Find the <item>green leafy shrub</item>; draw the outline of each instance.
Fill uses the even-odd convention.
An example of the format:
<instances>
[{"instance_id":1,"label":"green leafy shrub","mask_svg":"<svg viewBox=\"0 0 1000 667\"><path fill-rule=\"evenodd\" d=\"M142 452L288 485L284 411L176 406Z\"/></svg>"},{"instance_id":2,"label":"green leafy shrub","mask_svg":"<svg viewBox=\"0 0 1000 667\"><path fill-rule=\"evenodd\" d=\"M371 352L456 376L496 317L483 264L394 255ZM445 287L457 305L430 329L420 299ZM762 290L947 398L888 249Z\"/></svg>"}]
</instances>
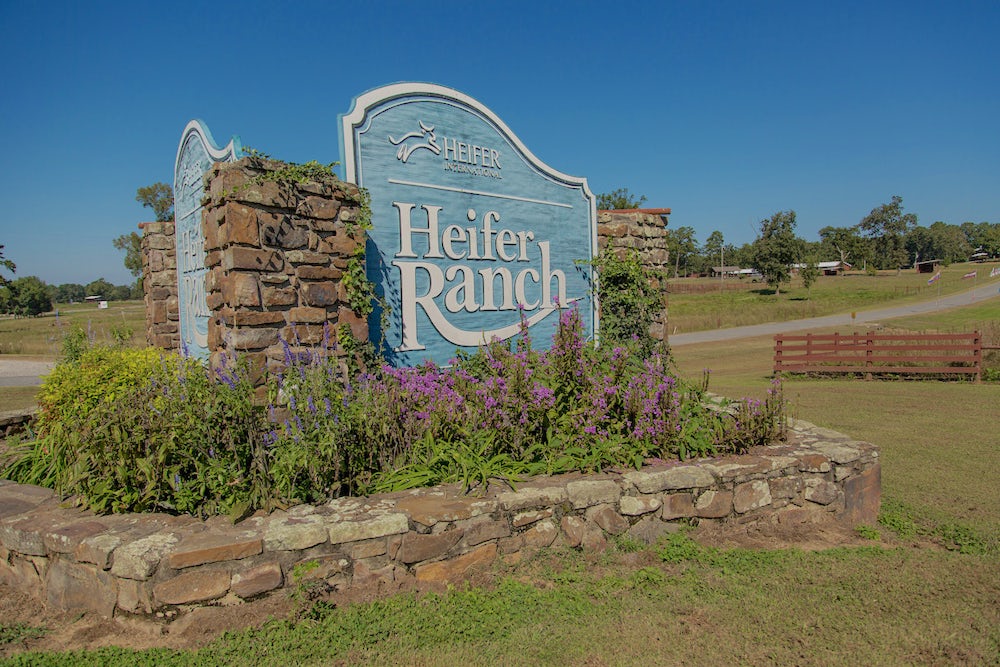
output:
<instances>
[{"instance_id":1,"label":"green leafy shrub","mask_svg":"<svg viewBox=\"0 0 1000 667\"><path fill-rule=\"evenodd\" d=\"M40 412L37 424L38 439L20 446L17 459L4 474L15 481L42 485L73 496L96 512L172 511L196 514L227 513L239 515L252 508L273 506L275 500L268 477L266 453L260 443L264 416L252 405L253 389L243 368L224 369L220 382L197 361L151 349L133 350L98 346L84 352L74 361L60 363L44 381L39 396Z\"/></svg>"},{"instance_id":2,"label":"green leafy shrub","mask_svg":"<svg viewBox=\"0 0 1000 667\"><path fill-rule=\"evenodd\" d=\"M591 264L598 272L599 277L597 287L600 302L601 322L600 337L603 344L611 346L634 346L640 355L645 357L653 352L658 342L650 335L649 329L655 314L663 308L661 297L652 285L657 278L643 267L635 250L627 251L621 256L608 247Z\"/></svg>"}]
</instances>

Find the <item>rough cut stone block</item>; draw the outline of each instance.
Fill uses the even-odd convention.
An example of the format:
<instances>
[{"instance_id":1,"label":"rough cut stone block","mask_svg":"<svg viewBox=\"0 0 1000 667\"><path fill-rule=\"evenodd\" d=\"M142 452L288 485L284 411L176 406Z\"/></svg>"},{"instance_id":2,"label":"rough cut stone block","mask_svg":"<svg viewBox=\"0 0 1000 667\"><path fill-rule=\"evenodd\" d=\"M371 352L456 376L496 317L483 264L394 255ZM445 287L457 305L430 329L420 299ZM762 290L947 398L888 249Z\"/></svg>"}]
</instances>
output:
<instances>
[{"instance_id":1,"label":"rough cut stone block","mask_svg":"<svg viewBox=\"0 0 1000 667\"><path fill-rule=\"evenodd\" d=\"M645 544L653 544L664 535L679 530L680 526L676 524L663 521L654 516L647 516L640 520L628 530L628 536L633 539L641 542Z\"/></svg>"},{"instance_id":2,"label":"rough cut stone block","mask_svg":"<svg viewBox=\"0 0 1000 667\"><path fill-rule=\"evenodd\" d=\"M768 480L772 498L775 499L785 499L796 498L803 491L803 481L801 477L795 476L781 477Z\"/></svg>"},{"instance_id":3,"label":"rough cut stone block","mask_svg":"<svg viewBox=\"0 0 1000 667\"><path fill-rule=\"evenodd\" d=\"M152 595L152 583L127 579L116 579L118 590L117 607L129 613L150 613L155 607Z\"/></svg>"},{"instance_id":4,"label":"rough cut stone block","mask_svg":"<svg viewBox=\"0 0 1000 667\"><path fill-rule=\"evenodd\" d=\"M419 565L415 569L415 574L417 581L425 583L435 583L439 584L456 583L465 580L474 573L488 570L497 557L497 546L493 544L486 544L470 552L449 560Z\"/></svg>"},{"instance_id":5,"label":"rough cut stone block","mask_svg":"<svg viewBox=\"0 0 1000 667\"><path fill-rule=\"evenodd\" d=\"M566 544L571 547L576 547L580 545L587 530L587 524L582 518L575 516L565 516L561 522L561 526Z\"/></svg>"},{"instance_id":6,"label":"rough cut stone block","mask_svg":"<svg viewBox=\"0 0 1000 667\"><path fill-rule=\"evenodd\" d=\"M222 266L226 271L239 270L246 270L270 272L276 272L282 270L283 262L278 253L272 251L233 246L223 251L222 256Z\"/></svg>"},{"instance_id":7,"label":"rough cut stone block","mask_svg":"<svg viewBox=\"0 0 1000 667\"><path fill-rule=\"evenodd\" d=\"M364 559L387 554L388 548L386 538L375 538L375 539L358 542L350 546L349 553L353 559Z\"/></svg>"},{"instance_id":8,"label":"rough cut stone block","mask_svg":"<svg viewBox=\"0 0 1000 667\"><path fill-rule=\"evenodd\" d=\"M826 480L813 478L805 480L804 496L806 500L822 505L828 505L837 500L840 491L836 484Z\"/></svg>"},{"instance_id":9,"label":"rough cut stone block","mask_svg":"<svg viewBox=\"0 0 1000 667\"><path fill-rule=\"evenodd\" d=\"M821 451L825 454L833 461L838 464L844 464L852 462L858 459L861 454L860 449L842 444L828 444L822 447Z\"/></svg>"},{"instance_id":10,"label":"rough cut stone block","mask_svg":"<svg viewBox=\"0 0 1000 667\"><path fill-rule=\"evenodd\" d=\"M264 533L264 545L269 551L290 550L303 550L317 545L326 542L329 537L329 529L321 517L315 516L293 517L283 517L271 516Z\"/></svg>"},{"instance_id":11,"label":"rough cut stone block","mask_svg":"<svg viewBox=\"0 0 1000 667\"><path fill-rule=\"evenodd\" d=\"M25 555L44 556L48 553L44 543L43 529L35 518L23 518L18 520L8 520L0 525L0 544L11 551Z\"/></svg>"},{"instance_id":12,"label":"rough cut stone block","mask_svg":"<svg viewBox=\"0 0 1000 667\"><path fill-rule=\"evenodd\" d=\"M328 220L336 218L340 209L340 203L336 200L315 196L309 196L300 202L296 210L297 214L308 217Z\"/></svg>"},{"instance_id":13,"label":"rough cut stone block","mask_svg":"<svg viewBox=\"0 0 1000 667\"><path fill-rule=\"evenodd\" d=\"M243 572L234 573L232 577L231 590L237 596L244 599L250 598L280 587L284 581L280 564L272 561Z\"/></svg>"},{"instance_id":14,"label":"rough cut stone block","mask_svg":"<svg viewBox=\"0 0 1000 667\"><path fill-rule=\"evenodd\" d=\"M260 241L256 210L244 205L233 202L227 202L225 209L225 223L227 242L248 245L259 245Z\"/></svg>"},{"instance_id":15,"label":"rough cut stone block","mask_svg":"<svg viewBox=\"0 0 1000 667\"><path fill-rule=\"evenodd\" d=\"M546 519L536 524L522 534L525 547L538 548L547 547L552 544L559 532L555 522L550 519Z\"/></svg>"},{"instance_id":16,"label":"rough cut stone block","mask_svg":"<svg viewBox=\"0 0 1000 667\"><path fill-rule=\"evenodd\" d=\"M656 493L667 490L699 488L710 486L715 483L715 479L711 473L703 467L688 465L653 471L630 471L623 476L625 480L632 484L642 493Z\"/></svg>"},{"instance_id":17,"label":"rough cut stone block","mask_svg":"<svg viewBox=\"0 0 1000 667\"><path fill-rule=\"evenodd\" d=\"M756 480L738 485L734 488L733 500L733 507L736 512L742 514L755 509L771 504L772 500L769 486L766 480Z\"/></svg>"},{"instance_id":18,"label":"rough cut stone block","mask_svg":"<svg viewBox=\"0 0 1000 667\"><path fill-rule=\"evenodd\" d=\"M278 342L279 337L277 329L267 328L237 328L228 332L229 339L233 348L237 350L260 350L265 348Z\"/></svg>"},{"instance_id":19,"label":"rough cut stone block","mask_svg":"<svg viewBox=\"0 0 1000 667\"><path fill-rule=\"evenodd\" d=\"M338 301L337 288L336 284L329 281L312 283L302 285L301 290L302 298L305 304L315 307L321 307L333 305Z\"/></svg>"},{"instance_id":20,"label":"rough cut stone block","mask_svg":"<svg viewBox=\"0 0 1000 667\"><path fill-rule=\"evenodd\" d=\"M282 288L280 287L264 287L262 290L262 302L264 307L287 306L298 303L298 295L296 289L289 287Z\"/></svg>"},{"instance_id":21,"label":"rough cut stone block","mask_svg":"<svg viewBox=\"0 0 1000 667\"><path fill-rule=\"evenodd\" d=\"M46 598L49 605L62 610L89 610L106 617L112 617L117 601L117 590L115 578L91 565L75 563L56 558L51 561L46 574Z\"/></svg>"},{"instance_id":22,"label":"rough cut stone block","mask_svg":"<svg viewBox=\"0 0 1000 667\"><path fill-rule=\"evenodd\" d=\"M488 520L473 524L465 529L464 543L468 546L473 546L488 541L508 537L511 535L511 530L506 521L500 520Z\"/></svg>"},{"instance_id":23,"label":"rough cut stone block","mask_svg":"<svg viewBox=\"0 0 1000 667\"><path fill-rule=\"evenodd\" d=\"M567 493L564 486L523 487L518 490L499 494L498 500L502 509L509 511L540 507L546 507L560 504L567 501Z\"/></svg>"},{"instance_id":24,"label":"rough cut stone block","mask_svg":"<svg viewBox=\"0 0 1000 667\"><path fill-rule=\"evenodd\" d=\"M263 541L260 537L244 533L240 534L201 533L183 540L166 559L170 568L179 569L228 560L238 560L262 553Z\"/></svg>"},{"instance_id":25,"label":"rough cut stone block","mask_svg":"<svg viewBox=\"0 0 1000 667\"><path fill-rule=\"evenodd\" d=\"M78 562L93 563L105 570L111 568L111 557L114 550L124 541L124 537L118 534L110 534L106 533L97 535L82 540L74 551L74 557Z\"/></svg>"},{"instance_id":26,"label":"rough cut stone block","mask_svg":"<svg viewBox=\"0 0 1000 667\"><path fill-rule=\"evenodd\" d=\"M332 544L337 544L405 533L408 531L408 522L406 514L396 513L391 513L372 519L364 521L348 522L348 521L332 524L329 529L329 539Z\"/></svg>"},{"instance_id":27,"label":"rough cut stone block","mask_svg":"<svg viewBox=\"0 0 1000 667\"><path fill-rule=\"evenodd\" d=\"M617 502L621 494L621 489L617 482L609 480L582 480L566 483L566 489L567 497L575 509L580 509L596 505Z\"/></svg>"},{"instance_id":28,"label":"rough cut stone block","mask_svg":"<svg viewBox=\"0 0 1000 667\"><path fill-rule=\"evenodd\" d=\"M106 525L97 521L83 521L63 526L57 527L45 533L44 542L47 548L52 552L69 554L74 552L82 540L103 533L108 529Z\"/></svg>"},{"instance_id":29,"label":"rough cut stone block","mask_svg":"<svg viewBox=\"0 0 1000 667\"><path fill-rule=\"evenodd\" d=\"M845 500L844 519L852 524L867 524L874 525L877 521L880 504L881 489L880 464L876 463L875 465L856 476L846 480L843 485Z\"/></svg>"},{"instance_id":30,"label":"rough cut stone block","mask_svg":"<svg viewBox=\"0 0 1000 667\"><path fill-rule=\"evenodd\" d=\"M120 546L114 550L111 573L118 577L141 580L149 579L155 571L165 552L178 542L178 535L168 532L159 532Z\"/></svg>"},{"instance_id":31,"label":"rough cut stone block","mask_svg":"<svg viewBox=\"0 0 1000 667\"><path fill-rule=\"evenodd\" d=\"M300 279L314 281L333 281L341 279L343 275L343 270L334 267L303 265L296 268L296 276Z\"/></svg>"},{"instance_id":32,"label":"rough cut stone block","mask_svg":"<svg viewBox=\"0 0 1000 667\"><path fill-rule=\"evenodd\" d=\"M285 253L286 260L293 264L302 264L325 265L329 262L329 255L322 253L300 250L293 250Z\"/></svg>"},{"instance_id":33,"label":"rough cut stone block","mask_svg":"<svg viewBox=\"0 0 1000 667\"><path fill-rule=\"evenodd\" d=\"M415 533L409 533L404 536L396 559L406 564L411 564L440 557L449 551L463 537L463 532L459 530L452 530L433 535L423 535Z\"/></svg>"},{"instance_id":34,"label":"rough cut stone block","mask_svg":"<svg viewBox=\"0 0 1000 667\"><path fill-rule=\"evenodd\" d=\"M667 521L678 518L685 518L695 516L694 498L692 493L676 493L663 496L663 505L661 514L661 518Z\"/></svg>"},{"instance_id":35,"label":"rough cut stone block","mask_svg":"<svg viewBox=\"0 0 1000 667\"><path fill-rule=\"evenodd\" d=\"M396 509L406 513L415 522L428 527L432 526L439 522L449 522L467 519L495 511L497 503L491 499L469 498L448 498L426 495L424 496L413 496L400 500L396 505Z\"/></svg>"},{"instance_id":36,"label":"rough cut stone block","mask_svg":"<svg viewBox=\"0 0 1000 667\"><path fill-rule=\"evenodd\" d=\"M287 311L287 320L290 324L307 323L311 323L315 324L327 321L327 312L325 308L305 307L294 307Z\"/></svg>"},{"instance_id":37,"label":"rough cut stone block","mask_svg":"<svg viewBox=\"0 0 1000 667\"><path fill-rule=\"evenodd\" d=\"M519 528L552 516L554 510L549 509L545 510L536 510L520 512L514 515L512 519L512 524L514 528Z\"/></svg>"},{"instance_id":38,"label":"rough cut stone block","mask_svg":"<svg viewBox=\"0 0 1000 667\"><path fill-rule=\"evenodd\" d=\"M799 457L799 470L806 472L824 473L830 471L830 462L828 458L821 454L807 454Z\"/></svg>"},{"instance_id":39,"label":"rough cut stone block","mask_svg":"<svg viewBox=\"0 0 1000 667\"><path fill-rule=\"evenodd\" d=\"M586 518L597 525L606 532L612 535L618 535L625 532L629 527L629 522L617 513L611 505L603 505L588 508L586 512Z\"/></svg>"},{"instance_id":40,"label":"rough cut stone block","mask_svg":"<svg viewBox=\"0 0 1000 667\"><path fill-rule=\"evenodd\" d=\"M709 518L722 518L728 516L732 512L734 496L733 492L726 490L715 490L711 489L702 493L695 504L695 512L698 517Z\"/></svg>"},{"instance_id":41,"label":"rough cut stone block","mask_svg":"<svg viewBox=\"0 0 1000 667\"><path fill-rule=\"evenodd\" d=\"M162 604L175 605L188 604L220 598L229 591L231 583L231 573L226 570L195 570L186 572L166 581L154 585L153 590L155 599Z\"/></svg>"},{"instance_id":42,"label":"rough cut stone block","mask_svg":"<svg viewBox=\"0 0 1000 667\"><path fill-rule=\"evenodd\" d=\"M629 516L636 516L648 513L657 510L662 506L662 502L658 496L622 496L619 501L619 506L621 514Z\"/></svg>"},{"instance_id":43,"label":"rough cut stone block","mask_svg":"<svg viewBox=\"0 0 1000 667\"><path fill-rule=\"evenodd\" d=\"M328 580L348 571L351 562L336 553L322 556L306 558L295 564L291 569L291 575L296 583L305 581Z\"/></svg>"}]
</instances>

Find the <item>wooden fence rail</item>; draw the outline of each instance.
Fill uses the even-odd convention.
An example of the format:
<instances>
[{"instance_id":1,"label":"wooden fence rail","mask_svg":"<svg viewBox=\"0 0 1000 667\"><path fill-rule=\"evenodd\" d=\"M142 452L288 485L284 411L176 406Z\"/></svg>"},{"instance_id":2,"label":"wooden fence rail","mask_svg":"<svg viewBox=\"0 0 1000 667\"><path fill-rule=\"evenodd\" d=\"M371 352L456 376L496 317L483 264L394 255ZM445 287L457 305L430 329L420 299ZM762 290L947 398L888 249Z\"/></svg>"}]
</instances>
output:
<instances>
[{"instance_id":1,"label":"wooden fence rail","mask_svg":"<svg viewBox=\"0 0 1000 667\"><path fill-rule=\"evenodd\" d=\"M944 334L879 334L870 332L862 334L779 334L775 336L774 373L863 374L869 379L875 374L923 374L973 376L977 383L982 379L982 338L979 332Z\"/></svg>"}]
</instances>

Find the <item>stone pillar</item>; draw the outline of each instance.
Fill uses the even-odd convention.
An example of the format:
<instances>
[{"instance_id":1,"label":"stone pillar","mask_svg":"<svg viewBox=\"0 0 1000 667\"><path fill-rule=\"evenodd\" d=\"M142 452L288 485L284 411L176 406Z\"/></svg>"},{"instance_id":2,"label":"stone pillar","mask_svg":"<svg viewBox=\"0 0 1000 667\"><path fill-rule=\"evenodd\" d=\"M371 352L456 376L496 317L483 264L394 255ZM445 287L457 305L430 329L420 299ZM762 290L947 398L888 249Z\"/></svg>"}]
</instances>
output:
<instances>
[{"instance_id":1,"label":"stone pillar","mask_svg":"<svg viewBox=\"0 0 1000 667\"><path fill-rule=\"evenodd\" d=\"M661 295L663 307L653 318L650 328L650 334L655 340L666 341L668 336L667 325L667 314L668 300L666 275L670 267L667 246L667 219L671 209L632 209L628 210L603 210L598 212L598 245L601 252L610 246L621 257L631 250L635 250L643 267L652 275L651 284Z\"/></svg>"},{"instance_id":2,"label":"stone pillar","mask_svg":"<svg viewBox=\"0 0 1000 667\"><path fill-rule=\"evenodd\" d=\"M174 232L174 221L140 223L139 227L142 231L141 248L142 252L144 297L146 314L146 338L149 345L170 350L178 350L180 345L178 305L178 294Z\"/></svg>"},{"instance_id":3,"label":"stone pillar","mask_svg":"<svg viewBox=\"0 0 1000 667\"><path fill-rule=\"evenodd\" d=\"M205 176L208 191L203 220L207 269L206 300L209 311L208 344L213 365L219 365L223 354L239 353L250 356L258 370L277 371L285 365L286 353L321 349L324 353L344 355L343 347L336 344L338 336L348 332L358 341L368 340L367 322L353 310L342 278L353 261L363 269L365 233L357 223L362 203L358 187L331 176L299 183L280 177L285 163L246 157L236 162L216 163Z\"/></svg>"}]
</instances>

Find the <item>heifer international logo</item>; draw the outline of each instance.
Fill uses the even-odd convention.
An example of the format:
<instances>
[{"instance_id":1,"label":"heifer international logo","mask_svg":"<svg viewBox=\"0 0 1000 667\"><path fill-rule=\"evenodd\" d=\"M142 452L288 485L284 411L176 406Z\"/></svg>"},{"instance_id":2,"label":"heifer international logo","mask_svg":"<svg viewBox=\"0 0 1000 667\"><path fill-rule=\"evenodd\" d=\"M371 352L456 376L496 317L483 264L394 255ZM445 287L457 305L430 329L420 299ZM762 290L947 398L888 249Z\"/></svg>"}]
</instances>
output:
<instances>
[{"instance_id":1,"label":"heifer international logo","mask_svg":"<svg viewBox=\"0 0 1000 667\"><path fill-rule=\"evenodd\" d=\"M395 84L361 95L349 114L341 117L345 178L370 191L373 225L367 250L368 275L389 307L388 328L382 332L380 312L369 321L373 342L385 341L383 351L394 363L410 365L428 360L445 364L459 348L471 350L492 340L510 338L520 333L523 316L536 344L545 347L559 320L551 315L564 307L580 307L585 326L592 335L597 325L589 268L574 261L592 257L596 246L596 217L594 198L584 180L564 175L541 163L494 114L480 104L459 92L429 84Z\"/></svg>"}]
</instances>

